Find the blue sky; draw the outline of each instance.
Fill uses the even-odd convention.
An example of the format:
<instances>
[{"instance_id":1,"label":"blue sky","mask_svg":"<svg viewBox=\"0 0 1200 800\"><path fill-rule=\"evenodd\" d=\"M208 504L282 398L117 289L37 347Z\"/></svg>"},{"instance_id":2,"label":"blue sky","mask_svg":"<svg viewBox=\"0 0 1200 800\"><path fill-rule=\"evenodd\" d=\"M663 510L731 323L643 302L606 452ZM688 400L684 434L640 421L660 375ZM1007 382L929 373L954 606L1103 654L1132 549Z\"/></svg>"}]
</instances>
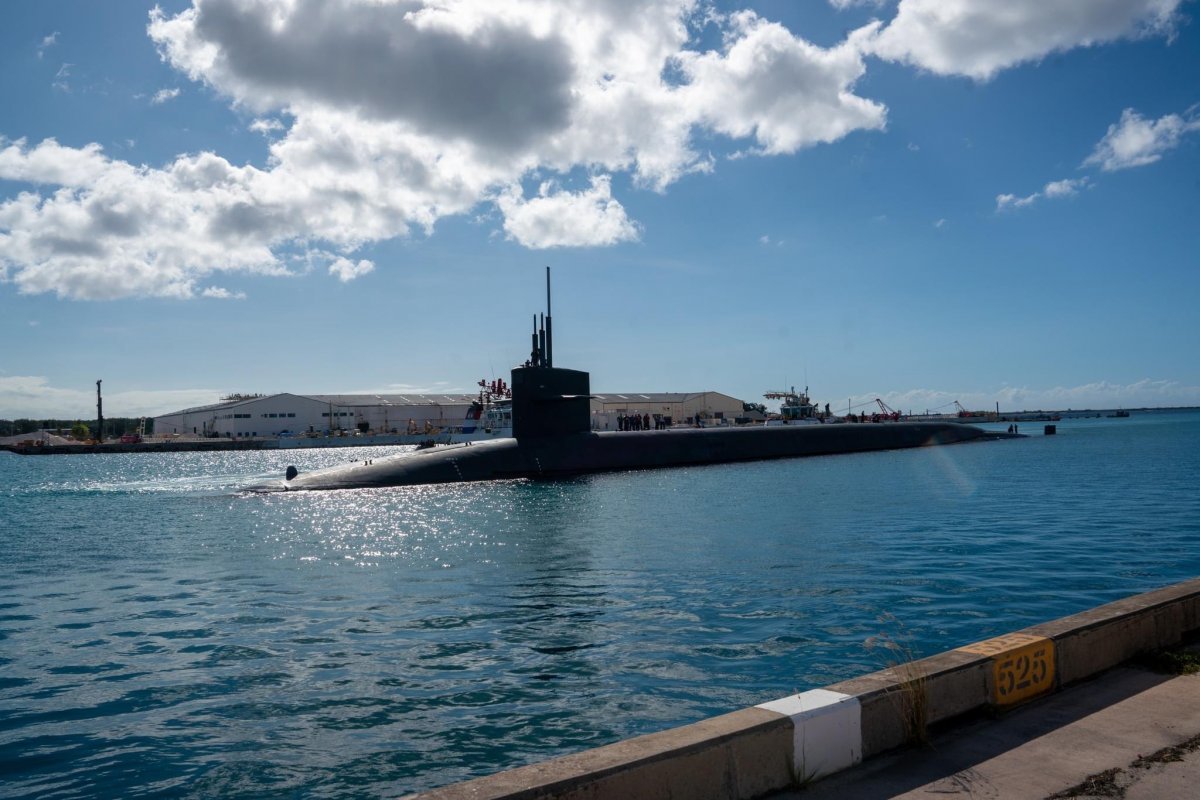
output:
<instances>
[{"instance_id":1,"label":"blue sky","mask_svg":"<svg viewBox=\"0 0 1200 800\"><path fill-rule=\"evenodd\" d=\"M556 364L591 371L594 391L720 391L752 401L768 390L808 383L815 400L840 408L879 397L905 411L963 405L1012 409L1200 404L1200 37L1195 4L1171 0L1034 1L940 0L721 3L608 0L537 2L232 2L97 3L49 1L4 5L0 46L0 417L92 415L95 379L103 378L109 415L159 414L235 392L469 391L480 377L503 376L527 355L531 314L542 310L544 265L553 267Z\"/></svg>"}]
</instances>

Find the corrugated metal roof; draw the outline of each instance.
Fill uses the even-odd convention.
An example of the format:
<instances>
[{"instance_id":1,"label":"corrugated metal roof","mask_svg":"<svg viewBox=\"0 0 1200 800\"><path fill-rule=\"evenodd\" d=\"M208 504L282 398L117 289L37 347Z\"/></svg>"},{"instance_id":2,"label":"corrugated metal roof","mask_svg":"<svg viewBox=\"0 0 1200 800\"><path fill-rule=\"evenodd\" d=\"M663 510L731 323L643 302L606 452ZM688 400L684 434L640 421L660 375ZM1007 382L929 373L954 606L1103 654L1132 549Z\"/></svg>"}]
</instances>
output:
<instances>
[{"instance_id":1,"label":"corrugated metal roof","mask_svg":"<svg viewBox=\"0 0 1200 800\"><path fill-rule=\"evenodd\" d=\"M409 406L414 405L457 405L468 404L478 397L474 394L390 394L386 395L305 395L320 402L346 406L366 406L389 405Z\"/></svg>"},{"instance_id":2,"label":"corrugated metal roof","mask_svg":"<svg viewBox=\"0 0 1200 800\"><path fill-rule=\"evenodd\" d=\"M477 394L351 394L329 395L301 395L285 392L259 397L195 407L156 416L162 417L213 411L276 398L287 395L320 403L346 407L377 406L405 406L466 405L477 399ZM603 403L617 402L648 403L677 403L708 395L736 400L731 396L715 391L700 392L624 393L594 393L591 397Z\"/></svg>"},{"instance_id":3,"label":"corrugated metal roof","mask_svg":"<svg viewBox=\"0 0 1200 800\"><path fill-rule=\"evenodd\" d=\"M174 416L212 411L239 406L260 401L272 400L286 395L321 403L342 406L368 406L391 405L395 406L440 405L467 405L478 397L474 394L402 394L372 395L365 394L323 395L303 395L287 392L193 407L156 415L158 417Z\"/></svg>"},{"instance_id":4,"label":"corrugated metal roof","mask_svg":"<svg viewBox=\"0 0 1200 800\"><path fill-rule=\"evenodd\" d=\"M733 400L737 399L720 392L709 391L705 392L674 392L652 393L592 393L594 398L603 402L613 402L624 401L664 403L681 402L706 395L717 397L725 397Z\"/></svg>"},{"instance_id":5,"label":"corrugated metal roof","mask_svg":"<svg viewBox=\"0 0 1200 800\"><path fill-rule=\"evenodd\" d=\"M180 410L157 415L159 417L171 416L195 413L222 408L234 405L237 403L227 402L229 403L218 403L192 407Z\"/></svg>"}]
</instances>

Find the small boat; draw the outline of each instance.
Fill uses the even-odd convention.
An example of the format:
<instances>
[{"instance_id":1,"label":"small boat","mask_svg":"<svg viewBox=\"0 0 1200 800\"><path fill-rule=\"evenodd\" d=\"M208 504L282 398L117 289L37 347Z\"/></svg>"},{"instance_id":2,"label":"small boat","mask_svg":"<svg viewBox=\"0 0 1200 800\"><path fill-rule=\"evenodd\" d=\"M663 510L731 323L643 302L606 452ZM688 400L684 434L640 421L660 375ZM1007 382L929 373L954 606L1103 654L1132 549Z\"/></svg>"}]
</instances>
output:
<instances>
[{"instance_id":1,"label":"small boat","mask_svg":"<svg viewBox=\"0 0 1200 800\"><path fill-rule=\"evenodd\" d=\"M807 386L803 392L797 392L794 386L790 390L770 391L763 394L765 399L774 400L781 400L780 415L778 419L767 420L767 425L816 424L822 421L818 416L816 406L811 402Z\"/></svg>"},{"instance_id":2,"label":"small boat","mask_svg":"<svg viewBox=\"0 0 1200 800\"><path fill-rule=\"evenodd\" d=\"M513 437L512 412L512 390L502 378L491 381L479 380L480 391L479 398L468 408L461 430L444 433L432 440L439 444L453 444Z\"/></svg>"}]
</instances>

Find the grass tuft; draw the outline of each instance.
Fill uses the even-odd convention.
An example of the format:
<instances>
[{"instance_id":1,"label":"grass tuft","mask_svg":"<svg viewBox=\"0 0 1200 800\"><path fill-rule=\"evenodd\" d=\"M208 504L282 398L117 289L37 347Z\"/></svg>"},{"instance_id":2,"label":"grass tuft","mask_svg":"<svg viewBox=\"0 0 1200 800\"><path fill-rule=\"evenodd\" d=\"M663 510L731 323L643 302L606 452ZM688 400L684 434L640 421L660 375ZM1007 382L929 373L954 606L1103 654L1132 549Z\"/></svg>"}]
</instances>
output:
<instances>
[{"instance_id":1,"label":"grass tuft","mask_svg":"<svg viewBox=\"0 0 1200 800\"><path fill-rule=\"evenodd\" d=\"M1156 651L1142 655L1135 662L1158 673L1176 675L1200 674L1200 654L1194 650L1183 649L1185 650L1164 650Z\"/></svg>"},{"instance_id":2,"label":"grass tuft","mask_svg":"<svg viewBox=\"0 0 1200 800\"><path fill-rule=\"evenodd\" d=\"M913 640L898 620L889 613L880 616L877 621L893 629L896 633L886 632L868 638L863 645L869 651L882 651L889 671L897 678L898 687L890 695L896 704L903 725L905 741L910 744L929 745L927 676L921 666L919 657L909 643Z\"/></svg>"},{"instance_id":3,"label":"grass tuft","mask_svg":"<svg viewBox=\"0 0 1200 800\"><path fill-rule=\"evenodd\" d=\"M1126 787L1122 779L1126 775L1121 768L1114 768L1088 777L1077 785L1048 796L1047 800L1068 800L1072 798L1095 797L1125 798Z\"/></svg>"}]
</instances>

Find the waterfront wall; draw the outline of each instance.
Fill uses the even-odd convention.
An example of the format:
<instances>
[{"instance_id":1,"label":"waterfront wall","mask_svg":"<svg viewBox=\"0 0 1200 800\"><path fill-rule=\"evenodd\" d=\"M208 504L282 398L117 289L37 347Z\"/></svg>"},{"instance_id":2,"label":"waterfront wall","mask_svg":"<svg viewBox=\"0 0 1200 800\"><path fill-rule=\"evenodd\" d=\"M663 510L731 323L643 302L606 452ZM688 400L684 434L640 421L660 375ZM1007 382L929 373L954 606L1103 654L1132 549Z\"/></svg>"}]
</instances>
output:
<instances>
[{"instance_id":1,"label":"waterfront wall","mask_svg":"<svg viewBox=\"0 0 1200 800\"><path fill-rule=\"evenodd\" d=\"M268 444L266 440L258 439L244 439L232 440L212 438L212 439L164 440L154 439L136 443L122 443L117 441L89 444L78 443L43 446L37 445L10 445L0 446L0 452L5 451L20 455L64 455L130 453L197 452L207 452L237 450L258 450L267 449Z\"/></svg>"},{"instance_id":2,"label":"waterfront wall","mask_svg":"<svg viewBox=\"0 0 1200 800\"><path fill-rule=\"evenodd\" d=\"M609 798L752 798L828 775L920 738L928 727L975 711L1001 711L1096 675L1143 652L1174 646L1200 630L1200 582L1199 578L874 673L688 725L430 791L416 796L422 800L531 800L538 798L605 800Z\"/></svg>"}]
</instances>

